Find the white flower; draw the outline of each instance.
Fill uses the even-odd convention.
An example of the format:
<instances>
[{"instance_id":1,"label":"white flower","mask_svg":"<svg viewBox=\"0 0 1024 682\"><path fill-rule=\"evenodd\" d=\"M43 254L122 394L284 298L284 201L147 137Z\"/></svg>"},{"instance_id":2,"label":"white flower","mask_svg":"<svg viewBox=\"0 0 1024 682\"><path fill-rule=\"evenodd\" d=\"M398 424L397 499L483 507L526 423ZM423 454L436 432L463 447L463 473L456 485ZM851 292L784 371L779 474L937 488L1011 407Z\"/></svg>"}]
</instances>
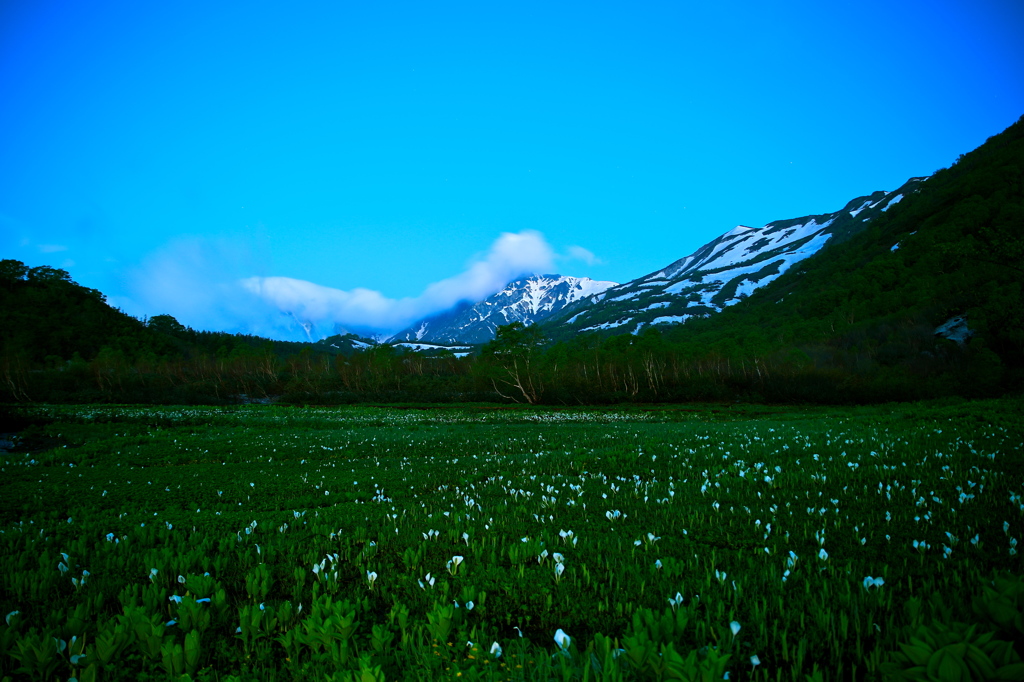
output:
<instances>
[{"instance_id":1,"label":"white flower","mask_svg":"<svg viewBox=\"0 0 1024 682\"><path fill-rule=\"evenodd\" d=\"M660 559L659 559L655 561L655 568L659 570L662 568L662 563Z\"/></svg>"},{"instance_id":2,"label":"white flower","mask_svg":"<svg viewBox=\"0 0 1024 682\"><path fill-rule=\"evenodd\" d=\"M567 649L571 642L570 636L565 633L560 627L556 632L554 636L554 640L559 647L563 650Z\"/></svg>"},{"instance_id":3,"label":"white flower","mask_svg":"<svg viewBox=\"0 0 1024 682\"><path fill-rule=\"evenodd\" d=\"M823 561L828 559L828 554L824 548L821 548L818 554L818 558Z\"/></svg>"},{"instance_id":4,"label":"white flower","mask_svg":"<svg viewBox=\"0 0 1024 682\"><path fill-rule=\"evenodd\" d=\"M454 555L452 559L447 562L446 567L449 572L453 575L457 573L458 567L464 561L464 557L459 555Z\"/></svg>"},{"instance_id":5,"label":"white flower","mask_svg":"<svg viewBox=\"0 0 1024 682\"><path fill-rule=\"evenodd\" d=\"M6 615L5 620L8 626L10 626L11 620L13 616L20 614L20 610L14 610Z\"/></svg>"},{"instance_id":6,"label":"white flower","mask_svg":"<svg viewBox=\"0 0 1024 682\"><path fill-rule=\"evenodd\" d=\"M753 666L755 667L761 664L759 657L755 654L750 657L750 661Z\"/></svg>"},{"instance_id":7,"label":"white flower","mask_svg":"<svg viewBox=\"0 0 1024 682\"><path fill-rule=\"evenodd\" d=\"M741 624L737 621L733 621L730 623L730 627L733 637L735 637L741 629Z\"/></svg>"},{"instance_id":8,"label":"white flower","mask_svg":"<svg viewBox=\"0 0 1024 682\"><path fill-rule=\"evenodd\" d=\"M880 577L874 578L870 576L864 577L864 579L862 584L867 591L873 586L877 588L885 584L884 578Z\"/></svg>"},{"instance_id":9,"label":"white flower","mask_svg":"<svg viewBox=\"0 0 1024 682\"><path fill-rule=\"evenodd\" d=\"M490 648L490 654L496 657L496 658L500 658L502 654L502 649L499 643L495 641L492 644Z\"/></svg>"},{"instance_id":10,"label":"white flower","mask_svg":"<svg viewBox=\"0 0 1024 682\"><path fill-rule=\"evenodd\" d=\"M374 583L378 576L376 572L371 571L367 571L367 578L369 586L372 588Z\"/></svg>"}]
</instances>

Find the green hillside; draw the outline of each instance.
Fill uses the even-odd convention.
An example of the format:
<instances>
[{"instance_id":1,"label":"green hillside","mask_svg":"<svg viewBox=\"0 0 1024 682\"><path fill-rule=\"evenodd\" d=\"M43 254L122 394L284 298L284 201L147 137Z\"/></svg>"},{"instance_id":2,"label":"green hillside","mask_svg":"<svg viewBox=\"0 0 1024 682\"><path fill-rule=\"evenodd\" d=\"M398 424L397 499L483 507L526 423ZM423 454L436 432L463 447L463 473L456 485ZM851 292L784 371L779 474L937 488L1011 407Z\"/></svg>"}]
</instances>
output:
<instances>
[{"instance_id":1,"label":"green hillside","mask_svg":"<svg viewBox=\"0 0 1024 682\"><path fill-rule=\"evenodd\" d=\"M1019 370L1024 352L1024 301L1022 295L1024 260L1024 118L974 151L961 157L949 168L940 170L917 191L869 224L868 229L844 242L831 244L737 306L712 318L677 327L668 336L669 340L706 346L733 343L756 352L800 344L883 364L901 363L925 352L949 351L953 343L935 339L934 328L954 316L963 314L974 333L967 350L989 362Z\"/></svg>"},{"instance_id":2,"label":"green hillside","mask_svg":"<svg viewBox=\"0 0 1024 682\"><path fill-rule=\"evenodd\" d=\"M1021 294L1024 269L1024 119L919 185L919 189L870 221L864 231L832 242L738 304L704 318L631 337L625 328L564 341L557 352L567 358L614 356L637 363L645 355L649 366L656 357L669 364L704 365L719 373L733 374L741 366L739 383L749 385L749 374L780 373L788 378L811 377L835 397L839 385L865 398L872 393L902 397L955 393L989 393L1021 387L1024 352L1024 301ZM936 336L936 327L958 314L964 316L974 335L963 346ZM769 392L777 397L792 392L809 398L819 390L781 381ZM557 329L544 329L555 337Z\"/></svg>"},{"instance_id":3,"label":"green hillside","mask_svg":"<svg viewBox=\"0 0 1024 682\"><path fill-rule=\"evenodd\" d=\"M101 292L76 284L66 271L46 266L30 268L21 261L0 259L0 401L51 400L89 401L132 400L150 402L205 401L223 394L230 383L233 393L260 392L258 376L276 378L279 363L308 349L309 344L274 341L255 336L193 330L164 314L142 321L110 306ZM337 348L319 349L322 354L335 355ZM249 378L228 382L226 376Z\"/></svg>"}]
</instances>

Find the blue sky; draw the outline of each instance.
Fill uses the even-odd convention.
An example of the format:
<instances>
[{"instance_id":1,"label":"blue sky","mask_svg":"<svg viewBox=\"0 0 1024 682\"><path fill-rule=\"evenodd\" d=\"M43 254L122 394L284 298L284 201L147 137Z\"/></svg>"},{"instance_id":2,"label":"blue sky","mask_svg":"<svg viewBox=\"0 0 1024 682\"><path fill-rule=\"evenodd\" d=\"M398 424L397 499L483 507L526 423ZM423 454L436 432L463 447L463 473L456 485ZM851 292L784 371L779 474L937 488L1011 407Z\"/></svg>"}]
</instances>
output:
<instances>
[{"instance_id":1,"label":"blue sky","mask_svg":"<svg viewBox=\"0 0 1024 682\"><path fill-rule=\"evenodd\" d=\"M499 286L519 271L553 271L622 283L683 257L733 226L837 210L855 196L897 187L911 176L931 174L1024 115L1024 3L1009 1L706 3L460 3L442 2L222 3L36 2L0 3L0 257L66 268L77 282L104 291L112 303L137 316L171 313L194 328L295 336L294 316L316 322L318 330L388 328Z\"/></svg>"}]
</instances>

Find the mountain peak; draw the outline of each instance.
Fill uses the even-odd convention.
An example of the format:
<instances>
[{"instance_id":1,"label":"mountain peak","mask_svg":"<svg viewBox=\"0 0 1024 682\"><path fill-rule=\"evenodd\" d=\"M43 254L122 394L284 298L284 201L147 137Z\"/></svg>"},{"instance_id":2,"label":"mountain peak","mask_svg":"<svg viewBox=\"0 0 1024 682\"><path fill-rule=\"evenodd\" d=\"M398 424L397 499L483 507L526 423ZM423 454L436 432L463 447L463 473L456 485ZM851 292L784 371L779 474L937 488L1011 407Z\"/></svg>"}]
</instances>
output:
<instances>
[{"instance_id":1,"label":"mountain peak","mask_svg":"<svg viewBox=\"0 0 1024 682\"><path fill-rule=\"evenodd\" d=\"M554 274L523 277L509 282L504 288L482 301L468 306L464 305L419 321L391 337L389 341L418 341L445 344L468 344L483 343L494 338L497 327L515 322L521 322L527 325L539 322L562 310L570 304L605 291L617 283Z\"/></svg>"}]
</instances>

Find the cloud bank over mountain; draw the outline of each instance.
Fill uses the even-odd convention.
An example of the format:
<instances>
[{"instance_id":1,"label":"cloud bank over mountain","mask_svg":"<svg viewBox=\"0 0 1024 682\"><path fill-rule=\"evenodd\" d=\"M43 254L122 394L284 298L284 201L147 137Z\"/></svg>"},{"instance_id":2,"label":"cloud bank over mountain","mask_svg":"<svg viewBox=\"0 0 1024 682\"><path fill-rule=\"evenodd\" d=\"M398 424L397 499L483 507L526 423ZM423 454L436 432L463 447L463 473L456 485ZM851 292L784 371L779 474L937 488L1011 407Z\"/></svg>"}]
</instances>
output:
<instances>
[{"instance_id":1,"label":"cloud bank over mountain","mask_svg":"<svg viewBox=\"0 0 1024 682\"><path fill-rule=\"evenodd\" d=\"M378 291L362 288L342 290L299 279L280 276L254 276L246 255L226 243L193 240L174 243L147 260L130 278L131 295L127 299L111 301L134 315L143 310L171 314L187 326L261 335L279 339L306 340L344 331L384 334L398 330L421 318L450 309L462 301L479 301L497 292L510 281L524 275L553 272L556 260L593 262L594 255L582 247L572 246L565 255L558 255L539 231L526 230L516 233L502 233L485 252L473 257L462 272L431 284L415 297L391 298Z\"/></svg>"}]
</instances>

